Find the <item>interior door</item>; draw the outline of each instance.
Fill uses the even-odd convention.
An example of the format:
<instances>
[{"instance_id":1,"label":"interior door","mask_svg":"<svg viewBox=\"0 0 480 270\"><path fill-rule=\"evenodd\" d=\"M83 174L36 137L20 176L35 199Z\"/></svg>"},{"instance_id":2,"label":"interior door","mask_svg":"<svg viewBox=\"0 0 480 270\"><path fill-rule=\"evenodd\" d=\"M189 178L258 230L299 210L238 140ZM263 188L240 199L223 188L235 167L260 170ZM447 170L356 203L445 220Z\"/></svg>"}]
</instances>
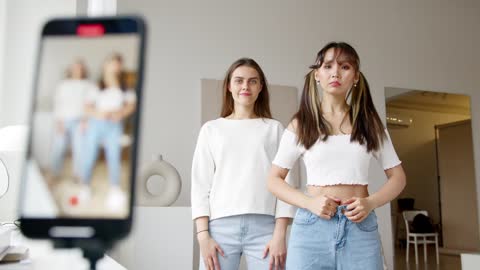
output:
<instances>
[{"instance_id":1,"label":"interior door","mask_svg":"<svg viewBox=\"0 0 480 270\"><path fill-rule=\"evenodd\" d=\"M436 126L440 189L441 213L442 226L443 246L448 249L478 251L480 246L475 177L471 121L467 120L448 124Z\"/></svg>"}]
</instances>

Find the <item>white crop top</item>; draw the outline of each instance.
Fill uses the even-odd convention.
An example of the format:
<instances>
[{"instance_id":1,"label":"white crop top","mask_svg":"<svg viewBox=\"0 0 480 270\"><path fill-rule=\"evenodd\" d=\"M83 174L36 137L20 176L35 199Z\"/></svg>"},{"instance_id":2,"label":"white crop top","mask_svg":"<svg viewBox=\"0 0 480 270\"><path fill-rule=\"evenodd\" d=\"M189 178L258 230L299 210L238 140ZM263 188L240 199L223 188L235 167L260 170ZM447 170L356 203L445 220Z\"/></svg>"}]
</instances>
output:
<instances>
[{"instance_id":1,"label":"white crop top","mask_svg":"<svg viewBox=\"0 0 480 270\"><path fill-rule=\"evenodd\" d=\"M303 145L297 144L298 138L296 134L287 129L283 133L278 152L272 163L282 168L291 169L297 159L301 156L305 164L307 176L307 185L324 186L343 184L352 185L368 185L368 172L371 159L376 158L380 164L385 170L396 166L401 163L396 153L387 130L385 130L387 137L378 151L367 152L366 145L361 145L357 142L350 142L351 134L341 135L330 135L326 141L319 140L307 150Z\"/></svg>"},{"instance_id":2,"label":"white crop top","mask_svg":"<svg viewBox=\"0 0 480 270\"><path fill-rule=\"evenodd\" d=\"M134 90L128 90L124 91L119 88L114 87L110 87L102 90L98 89L98 88L88 94L87 98L87 102L95 105L96 110L104 112L111 112L119 110L123 107L125 103L136 103L136 95Z\"/></svg>"}]
</instances>

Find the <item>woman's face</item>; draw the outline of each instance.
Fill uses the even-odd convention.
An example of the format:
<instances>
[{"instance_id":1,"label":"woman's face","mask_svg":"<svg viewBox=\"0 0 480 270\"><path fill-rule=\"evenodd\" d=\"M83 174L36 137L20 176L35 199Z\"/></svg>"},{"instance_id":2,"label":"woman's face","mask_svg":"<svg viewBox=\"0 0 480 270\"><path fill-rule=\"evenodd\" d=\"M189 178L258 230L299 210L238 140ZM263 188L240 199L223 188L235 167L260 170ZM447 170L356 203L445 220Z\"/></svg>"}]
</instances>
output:
<instances>
[{"instance_id":1,"label":"woman's face","mask_svg":"<svg viewBox=\"0 0 480 270\"><path fill-rule=\"evenodd\" d=\"M71 74L71 77L74 79L82 79L83 77L84 72L84 68L83 64L79 63L73 63L70 70Z\"/></svg>"},{"instance_id":2,"label":"woman's face","mask_svg":"<svg viewBox=\"0 0 480 270\"><path fill-rule=\"evenodd\" d=\"M358 73L350 63L346 61L342 61L342 55L339 55L336 57L334 48L330 48L325 54L324 61L320 67L315 71L315 79L320 82L320 85L324 92L328 94L346 96L347 92L352 88L353 84L357 83L359 77Z\"/></svg>"},{"instance_id":3,"label":"woman's face","mask_svg":"<svg viewBox=\"0 0 480 270\"><path fill-rule=\"evenodd\" d=\"M122 69L122 62L115 58L112 58L107 60L104 66L104 70L105 74L107 74L116 75L120 73Z\"/></svg>"},{"instance_id":4,"label":"woman's face","mask_svg":"<svg viewBox=\"0 0 480 270\"><path fill-rule=\"evenodd\" d=\"M235 106L253 106L257 98L263 87L260 77L258 73L254 68L246 66L240 66L233 71L229 85L229 90L231 93L234 100Z\"/></svg>"}]
</instances>

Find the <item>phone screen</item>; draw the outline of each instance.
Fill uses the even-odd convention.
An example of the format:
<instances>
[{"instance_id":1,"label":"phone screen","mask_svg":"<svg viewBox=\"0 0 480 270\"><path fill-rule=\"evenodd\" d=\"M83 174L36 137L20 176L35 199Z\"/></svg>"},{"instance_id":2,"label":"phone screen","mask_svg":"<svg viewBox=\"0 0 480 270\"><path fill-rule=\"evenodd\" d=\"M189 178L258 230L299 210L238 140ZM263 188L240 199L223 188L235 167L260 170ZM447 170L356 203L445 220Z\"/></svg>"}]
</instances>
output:
<instances>
[{"instance_id":1,"label":"phone screen","mask_svg":"<svg viewBox=\"0 0 480 270\"><path fill-rule=\"evenodd\" d=\"M143 44L143 33L135 21L114 19L66 19L51 21L45 25L41 37L30 124L30 134L27 158L23 175L23 186L20 207L21 218L32 219L125 219L131 215L133 188L132 182L135 176L141 91Z\"/></svg>"}]
</instances>

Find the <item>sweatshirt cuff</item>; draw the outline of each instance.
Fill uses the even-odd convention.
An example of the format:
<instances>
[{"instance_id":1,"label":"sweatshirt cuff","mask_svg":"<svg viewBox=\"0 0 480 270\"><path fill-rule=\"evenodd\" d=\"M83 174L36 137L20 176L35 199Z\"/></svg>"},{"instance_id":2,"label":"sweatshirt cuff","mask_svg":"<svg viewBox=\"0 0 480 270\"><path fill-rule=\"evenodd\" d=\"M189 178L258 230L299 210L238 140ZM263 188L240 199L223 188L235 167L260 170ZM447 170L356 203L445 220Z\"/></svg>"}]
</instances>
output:
<instances>
[{"instance_id":1,"label":"sweatshirt cuff","mask_svg":"<svg viewBox=\"0 0 480 270\"><path fill-rule=\"evenodd\" d=\"M210 212L209 207L195 207L197 208L192 208L192 220L194 220L200 217L202 217L206 216L210 217Z\"/></svg>"},{"instance_id":2,"label":"sweatshirt cuff","mask_svg":"<svg viewBox=\"0 0 480 270\"><path fill-rule=\"evenodd\" d=\"M277 199L277 201L275 213L275 218L294 218L296 210L296 207Z\"/></svg>"}]
</instances>

